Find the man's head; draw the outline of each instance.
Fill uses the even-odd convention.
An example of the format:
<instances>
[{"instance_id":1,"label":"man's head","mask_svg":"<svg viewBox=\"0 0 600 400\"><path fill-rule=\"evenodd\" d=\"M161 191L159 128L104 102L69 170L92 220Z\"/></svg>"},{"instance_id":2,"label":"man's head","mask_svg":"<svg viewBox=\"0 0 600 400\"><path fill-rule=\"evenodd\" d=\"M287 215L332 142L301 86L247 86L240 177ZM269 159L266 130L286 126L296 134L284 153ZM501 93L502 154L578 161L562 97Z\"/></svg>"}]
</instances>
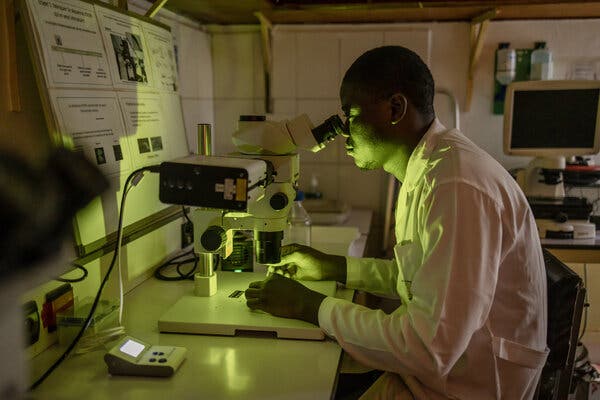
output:
<instances>
[{"instance_id":1,"label":"man's head","mask_svg":"<svg viewBox=\"0 0 600 400\"><path fill-rule=\"evenodd\" d=\"M340 91L342 107L346 115L350 136L347 141L347 152L355 158L356 165L364 169L375 169L383 166L389 158L400 151L410 154L424 132L434 118L433 102L434 90L434 81L427 65L412 51L400 46L384 46L367 51L354 62L345 74Z\"/></svg>"}]
</instances>

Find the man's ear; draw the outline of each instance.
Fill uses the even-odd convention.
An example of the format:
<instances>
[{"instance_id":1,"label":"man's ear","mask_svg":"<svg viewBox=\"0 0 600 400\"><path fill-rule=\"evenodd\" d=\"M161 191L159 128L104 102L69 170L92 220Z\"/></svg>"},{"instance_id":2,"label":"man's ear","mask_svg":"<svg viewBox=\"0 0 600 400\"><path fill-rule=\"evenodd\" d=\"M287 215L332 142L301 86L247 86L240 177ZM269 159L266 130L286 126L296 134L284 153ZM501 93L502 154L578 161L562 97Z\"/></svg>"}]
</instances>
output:
<instances>
[{"instance_id":1,"label":"man's ear","mask_svg":"<svg viewBox=\"0 0 600 400\"><path fill-rule=\"evenodd\" d=\"M392 125L396 124L403 119L407 111L408 103L406 97L401 93L395 93L390 97L391 111L391 121Z\"/></svg>"}]
</instances>

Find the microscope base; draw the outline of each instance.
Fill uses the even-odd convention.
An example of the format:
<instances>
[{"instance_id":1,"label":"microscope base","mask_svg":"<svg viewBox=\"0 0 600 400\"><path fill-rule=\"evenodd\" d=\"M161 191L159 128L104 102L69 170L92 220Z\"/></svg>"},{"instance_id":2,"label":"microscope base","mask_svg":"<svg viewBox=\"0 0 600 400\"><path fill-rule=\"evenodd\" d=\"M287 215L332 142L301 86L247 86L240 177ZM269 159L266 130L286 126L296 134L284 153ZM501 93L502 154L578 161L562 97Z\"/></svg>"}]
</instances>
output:
<instances>
[{"instance_id":1,"label":"microscope base","mask_svg":"<svg viewBox=\"0 0 600 400\"><path fill-rule=\"evenodd\" d=\"M195 296L204 297L209 297L214 295L217 291L217 274L215 273L209 276L203 276L198 273L194 275L194 281L195 285L194 292Z\"/></svg>"},{"instance_id":2,"label":"microscope base","mask_svg":"<svg viewBox=\"0 0 600 400\"><path fill-rule=\"evenodd\" d=\"M547 219L536 219L536 223L540 237L548 239L594 239L596 233L595 224L587 222L586 220L569 220L565 222L558 222Z\"/></svg>"}]
</instances>

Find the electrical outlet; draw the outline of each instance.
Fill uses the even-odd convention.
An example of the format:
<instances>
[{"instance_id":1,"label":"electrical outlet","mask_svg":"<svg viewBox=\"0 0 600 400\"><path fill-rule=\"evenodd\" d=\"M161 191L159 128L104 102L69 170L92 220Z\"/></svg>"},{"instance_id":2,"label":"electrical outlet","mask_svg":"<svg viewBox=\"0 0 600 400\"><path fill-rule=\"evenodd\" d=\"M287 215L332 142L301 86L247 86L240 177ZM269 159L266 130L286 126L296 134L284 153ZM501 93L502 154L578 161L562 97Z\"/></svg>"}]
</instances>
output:
<instances>
[{"instance_id":1,"label":"electrical outlet","mask_svg":"<svg viewBox=\"0 0 600 400\"><path fill-rule=\"evenodd\" d=\"M191 222L187 221L185 223L181 224L181 248L185 248L192 244L193 244L194 238L193 224Z\"/></svg>"}]
</instances>

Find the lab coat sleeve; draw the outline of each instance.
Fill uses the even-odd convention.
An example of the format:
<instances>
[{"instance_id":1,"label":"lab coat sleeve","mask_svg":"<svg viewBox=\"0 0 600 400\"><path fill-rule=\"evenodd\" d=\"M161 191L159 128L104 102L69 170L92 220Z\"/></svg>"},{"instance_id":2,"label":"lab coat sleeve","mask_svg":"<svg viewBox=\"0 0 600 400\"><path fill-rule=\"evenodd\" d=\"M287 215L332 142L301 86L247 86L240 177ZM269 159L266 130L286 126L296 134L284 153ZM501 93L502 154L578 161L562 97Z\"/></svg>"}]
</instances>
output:
<instances>
[{"instance_id":1,"label":"lab coat sleeve","mask_svg":"<svg viewBox=\"0 0 600 400\"><path fill-rule=\"evenodd\" d=\"M346 287L353 289L362 290L371 293L381 295L388 297L398 297L396 290L396 284L398 273L397 266L395 260L389 260L369 258L346 257L347 269Z\"/></svg>"},{"instance_id":2,"label":"lab coat sleeve","mask_svg":"<svg viewBox=\"0 0 600 400\"><path fill-rule=\"evenodd\" d=\"M407 262L419 263L412 279L411 300L390 314L366 308L340 299L326 298L319 309L319 323L326 333L334 338L356 360L371 367L402 374L413 375L423 382L442 381L466 349L473 334L485 324L494 295L498 273L502 226L499 209L495 202L476 188L461 182L442 183L420 203L418 212L419 224L419 245L424 250L415 259L397 260L400 267Z\"/></svg>"}]
</instances>

